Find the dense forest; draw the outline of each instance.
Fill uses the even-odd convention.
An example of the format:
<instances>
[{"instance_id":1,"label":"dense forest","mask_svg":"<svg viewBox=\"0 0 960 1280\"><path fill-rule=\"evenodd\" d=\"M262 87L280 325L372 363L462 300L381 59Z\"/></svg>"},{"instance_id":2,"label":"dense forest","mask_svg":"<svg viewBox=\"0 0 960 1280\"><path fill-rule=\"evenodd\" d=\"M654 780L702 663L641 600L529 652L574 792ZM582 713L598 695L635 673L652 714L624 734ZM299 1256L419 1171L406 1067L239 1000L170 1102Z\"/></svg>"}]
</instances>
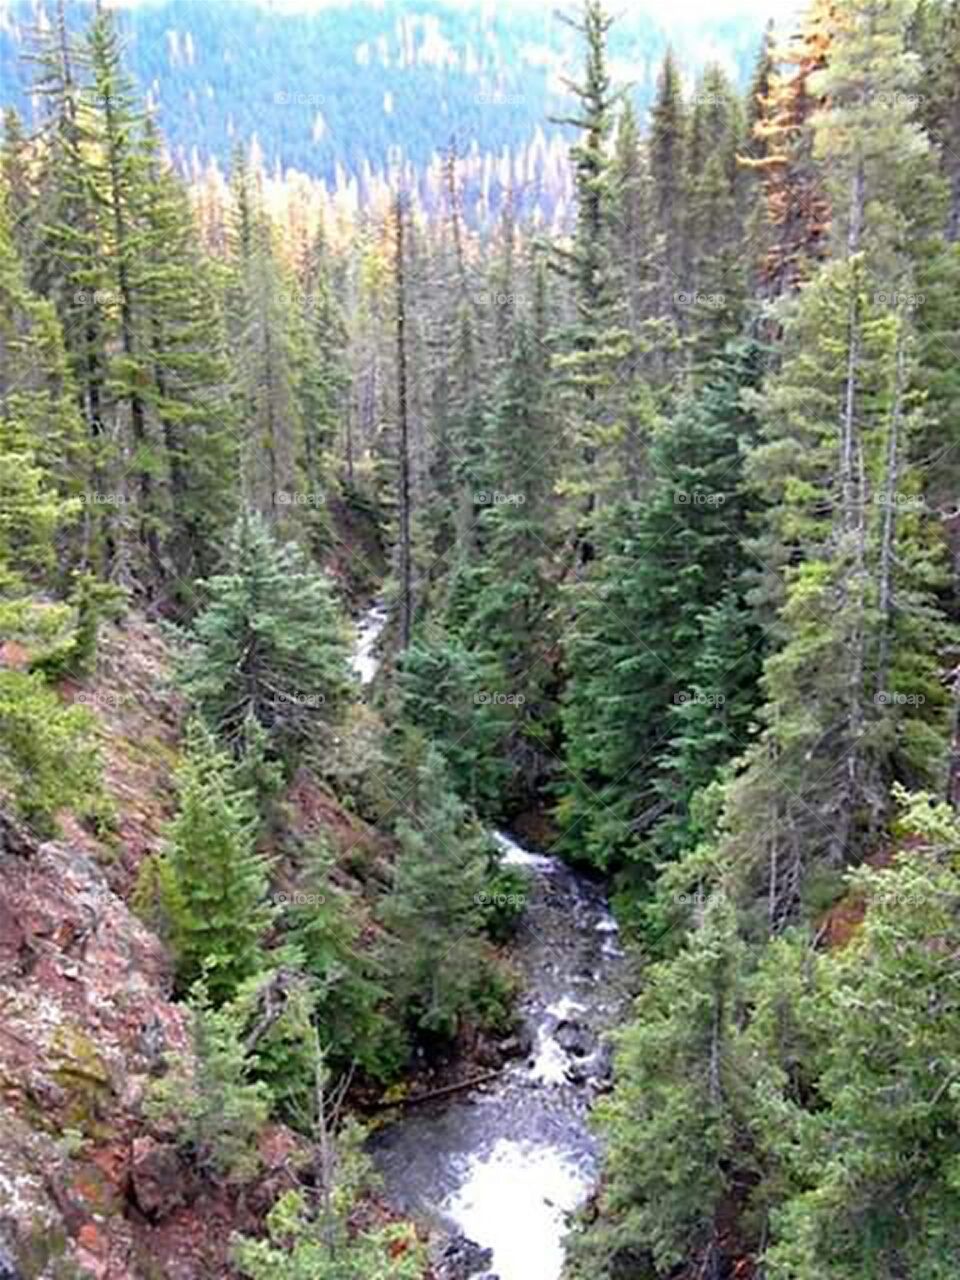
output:
<instances>
[{"instance_id":1,"label":"dense forest","mask_svg":"<svg viewBox=\"0 0 960 1280\"><path fill-rule=\"evenodd\" d=\"M462 153L460 179L466 217L476 221L494 218L505 195L548 220L567 216L570 194L566 131L552 118L564 113L563 76L576 56L576 35L546 5L487 6L436 0L383 0L379 3L266 5L244 0L152 0L116 9L116 19L125 50L125 63L159 122L175 166L193 178L222 176L238 142L256 147L268 174L296 171L317 183L312 199L329 196L353 209L387 184L398 161L407 164L406 181L428 211L438 208L442 189L442 151L454 142ZM668 38L690 66L716 51L734 71L739 84L747 77L760 25L740 4L715 15L660 14L653 3L628 9L611 33L610 57L626 68L638 106L646 109L655 89L657 64ZM3 97L29 121L39 109L26 52L37 24L55 21L52 0L10 0L8 12L0 15L0 82L8 87ZM93 11L93 0L71 0L65 16L69 31L80 33Z\"/></svg>"},{"instance_id":2,"label":"dense forest","mask_svg":"<svg viewBox=\"0 0 960 1280\"><path fill-rule=\"evenodd\" d=\"M481 226L464 211L468 159L444 136L431 202L403 162L353 211L334 210L295 175L273 176L241 135L222 182L182 173L126 64L119 22L108 8L38 26L23 49L36 121L7 110L0 153L0 777L5 831L29 845L87 835L128 867L97 699L77 697L145 627L174 655L168 683L182 713L170 755L176 799L162 837L115 884L173 964L172 998L188 1020L191 1042L153 1072L140 1111L172 1139L196 1184L241 1189L258 1164L265 1125L280 1124L307 1144L260 1228L234 1233L224 1274L276 1280L419 1280L428 1265L415 1227L374 1205L358 1116L466 1040L513 1035L519 993L508 955L524 907L524 872L504 863L490 829L522 831L608 890L630 959L631 1007L615 1038L613 1081L592 1111L604 1166L566 1241L569 1280L950 1280L960 1272L960 646L960 458L960 4L955 0L813 0L795 32L763 36L745 89L714 63L690 82L668 49L647 104L611 73L616 22L597 0L563 17L579 62L556 120L569 140L570 219L548 233L506 181L495 217ZM378 856L366 862L297 822L307 785L376 834ZM357 616L374 605L384 616L376 678L362 686L350 671Z\"/></svg>"}]
</instances>

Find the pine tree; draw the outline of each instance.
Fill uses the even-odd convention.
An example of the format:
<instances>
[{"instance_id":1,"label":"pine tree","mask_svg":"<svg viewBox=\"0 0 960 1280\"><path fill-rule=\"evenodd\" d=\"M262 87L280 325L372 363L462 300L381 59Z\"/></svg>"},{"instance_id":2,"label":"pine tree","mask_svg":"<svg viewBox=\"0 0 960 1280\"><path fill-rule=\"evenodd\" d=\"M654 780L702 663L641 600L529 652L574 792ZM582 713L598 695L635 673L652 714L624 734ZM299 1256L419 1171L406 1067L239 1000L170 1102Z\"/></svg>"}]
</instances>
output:
<instances>
[{"instance_id":1,"label":"pine tree","mask_svg":"<svg viewBox=\"0 0 960 1280\"><path fill-rule=\"evenodd\" d=\"M216 744L206 727L196 720L188 727L186 756L177 776L179 804L160 867L161 903L167 918L180 988L186 992L200 978L216 1006L233 997L241 981L262 966L261 940L273 915L266 901L268 883L264 861L255 850L256 822L249 793L238 790L234 764Z\"/></svg>"},{"instance_id":2,"label":"pine tree","mask_svg":"<svg viewBox=\"0 0 960 1280\"><path fill-rule=\"evenodd\" d=\"M911 21L910 46L920 57L922 65L920 79L924 90L915 99L920 118L937 149L941 167L949 187L949 199L945 231L947 241L955 244L960 238L960 94L957 71L960 64L960 4L955 0L921 0L914 10Z\"/></svg>"},{"instance_id":3,"label":"pine tree","mask_svg":"<svg viewBox=\"0 0 960 1280\"><path fill-rule=\"evenodd\" d=\"M188 1150L204 1173L240 1181L255 1175L259 1162L257 1142L270 1114L270 1099L264 1082L250 1080L250 1065L241 1039L242 1029L238 1016L230 1006L216 1007L202 981L192 989L190 1004L192 1040L190 1055L177 1056L169 1073L151 1082L144 1109L149 1117L165 1127L174 1127L180 1144Z\"/></svg>"},{"instance_id":4,"label":"pine tree","mask_svg":"<svg viewBox=\"0 0 960 1280\"><path fill-rule=\"evenodd\" d=\"M686 317L678 301L689 277L689 256L684 233L687 164L686 153L688 127L679 70L673 52L667 49L658 77L656 95L651 111L649 143L650 171L655 197L654 218L659 241L659 313L671 317L678 332L684 332Z\"/></svg>"},{"instance_id":5,"label":"pine tree","mask_svg":"<svg viewBox=\"0 0 960 1280\"><path fill-rule=\"evenodd\" d=\"M591 529L600 495L615 486L612 445L622 440L624 428L622 411L630 343L620 290L621 278L613 257L614 181L609 146L619 94L611 86L607 65L606 42L611 20L598 0L585 0L581 18L569 22L586 44L583 81L566 83L578 104L578 113L558 121L578 130L571 152L577 196L577 225L570 245L556 248L553 265L570 284L575 315L553 360L553 371L565 393L561 400L573 448L565 486L577 502L581 513L575 534L577 559L586 564L592 557Z\"/></svg>"},{"instance_id":6,"label":"pine tree","mask_svg":"<svg viewBox=\"0 0 960 1280\"><path fill-rule=\"evenodd\" d=\"M812 118L821 104L821 97L812 86L812 78L826 65L832 38L832 0L818 0L808 10L801 29L777 59L792 70L764 69L758 81L756 101L750 114L752 136L741 154L741 162L762 180L766 200L768 229L760 241L766 245L759 270L761 288L771 299L798 289L826 256L830 216L830 206L819 167L814 163Z\"/></svg>"},{"instance_id":7,"label":"pine tree","mask_svg":"<svg viewBox=\"0 0 960 1280\"><path fill-rule=\"evenodd\" d=\"M346 639L326 575L314 569L294 543L277 543L261 516L247 514L237 521L222 571L200 585L209 602L191 624L189 649L181 669L182 686L216 734L237 755L241 754L251 720L265 732L269 750L292 770L307 750L321 748L326 727L341 714L349 698Z\"/></svg>"},{"instance_id":8,"label":"pine tree","mask_svg":"<svg viewBox=\"0 0 960 1280\"><path fill-rule=\"evenodd\" d=\"M350 381L343 354L347 341L345 317L337 298L330 257L322 232L318 232L310 248L298 280L302 299L303 327L298 398L302 407L304 430L301 469L305 479L306 492L315 499L308 511L323 512L333 479L332 461L339 439ZM325 520L321 517L315 521L313 544L316 551L322 551L329 541Z\"/></svg>"},{"instance_id":9,"label":"pine tree","mask_svg":"<svg viewBox=\"0 0 960 1280\"><path fill-rule=\"evenodd\" d=\"M479 940L483 923L479 908L484 882L486 839L471 823L464 807L453 794L443 760L435 748L428 748L417 766L413 792L405 807L410 815L397 819L396 828L399 850L392 890L383 905L382 916L395 942L393 996L413 1028L441 1039L451 1038L473 1002L483 971Z\"/></svg>"},{"instance_id":10,"label":"pine tree","mask_svg":"<svg viewBox=\"0 0 960 1280\"><path fill-rule=\"evenodd\" d=\"M492 689L512 698L512 730L502 734L497 751L510 761L514 791L532 793L542 784L555 734L555 703L558 678L554 662L556 594L551 559L558 546L552 508L555 456L548 433L548 391L543 363L526 319L516 319L514 352L497 389L497 405L485 424L485 467L492 501L481 514L479 534L484 554L469 582L468 605L460 619L451 619L462 640L475 652L490 652L497 670L487 677Z\"/></svg>"},{"instance_id":11,"label":"pine tree","mask_svg":"<svg viewBox=\"0 0 960 1280\"><path fill-rule=\"evenodd\" d=\"M163 502L157 501L164 575L174 579L163 587L178 600L189 601L192 581L214 568L214 551L228 530L237 505L235 424L228 396L229 365L218 286L210 264L203 259L187 190L166 164L156 128L148 120L145 139L147 189L141 213L142 227L138 258L139 292L145 360L150 366L150 381L142 390L159 437L158 480L166 491Z\"/></svg>"},{"instance_id":12,"label":"pine tree","mask_svg":"<svg viewBox=\"0 0 960 1280\"><path fill-rule=\"evenodd\" d=\"M35 663L72 637L70 610L63 605L36 599L41 589L66 585L58 578L59 540L80 512L72 468L82 460L82 435L59 331L52 308L29 292L11 236L5 201L0 202L0 637L24 645ZM0 673L0 787L20 813L44 835L52 832L56 810L70 806L87 813L99 797L99 761L91 739L92 722L84 707L64 707L39 674L7 668Z\"/></svg>"},{"instance_id":13,"label":"pine tree","mask_svg":"<svg viewBox=\"0 0 960 1280\"><path fill-rule=\"evenodd\" d=\"M291 273L278 260L276 232L262 206L248 162L242 153L235 155L231 180L233 198L227 311L229 340L234 357L235 392L242 429L241 458L241 484L244 503L261 515L278 522L287 537L301 531L302 522L293 520L305 510L297 496L304 493L300 463L304 456L303 409L298 393L297 342L290 324L297 311L290 304L296 293Z\"/></svg>"},{"instance_id":14,"label":"pine tree","mask_svg":"<svg viewBox=\"0 0 960 1280\"><path fill-rule=\"evenodd\" d=\"M840 867L876 836L885 821L890 781L898 776L920 786L937 780L946 753L944 699L937 687L937 654L947 637L930 588L938 576L936 547L922 514L908 508L918 480L911 466L911 437L917 429L910 394L914 363L910 316L902 301L913 277L909 251L916 215L902 196L911 187L923 192L930 153L904 102L913 68L901 50L903 7L867 4L848 8L835 29L829 68L817 79L830 104L817 118L816 153L829 160L837 238L846 256L822 269L805 290L786 323L784 365L766 392L766 438L751 459L749 471L770 505L766 536L758 546L765 576L757 597L779 609L780 646L765 665L765 732L732 796L733 849L747 882L766 900L768 923L778 927L795 913L812 868ZM916 775L921 758L934 775Z\"/></svg>"},{"instance_id":15,"label":"pine tree","mask_svg":"<svg viewBox=\"0 0 960 1280\"><path fill-rule=\"evenodd\" d=\"M37 68L33 91L41 106L43 147L37 164L35 214L37 224L30 273L32 286L55 305L89 440L90 468L85 490L93 500L86 516L85 540L87 564L105 576L115 569L119 492L110 485L119 444L109 426L107 351L115 331L108 304L110 293L101 212L88 161L93 132L87 78L88 64L85 47L78 47L67 27L64 0L58 0L55 22L36 34L30 58Z\"/></svg>"},{"instance_id":16,"label":"pine tree","mask_svg":"<svg viewBox=\"0 0 960 1280\"><path fill-rule=\"evenodd\" d=\"M756 384L760 373L759 350L752 344L717 362L712 382L653 434L649 497L611 513L598 569L567 645L568 681L563 716L569 777L557 812L568 844L605 866L615 865L626 856L648 865L651 852L643 838L672 805L669 785L660 796L657 784L676 727L670 709L698 695L708 699L707 705L722 708L726 685L696 694L694 688L706 614L733 586L746 565L741 544L752 502L740 485L741 449L754 438L758 423L742 402L743 392Z\"/></svg>"},{"instance_id":17,"label":"pine tree","mask_svg":"<svg viewBox=\"0 0 960 1280\"><path fill-rule=\"evenodd\" d=\"M692 362L696 369L703 370L729 339L740 333L746 279L743 246L741 176L735 158L742 139L743 123L739 101L724 72L717 66L708 66L700 79L690 117L685 159L689 167L686 177L685 224L687 275L683 284Z\"/></svg>"},{"instance_id":18,"label":"pine tree","mask_svg":"<svg viewBox=\"0 0 960 1280\"><path fill-rule=\"evenodd\" d=\"M630 1025L620 1033L616 1061L617 1083L612 1095L597 1106L597 1122L607 1146L598 1224L572 1243L573 1277L637 1274L665 1277L689 1261L705 1276L720 1275L724 1255L723 1218L741 1159L741 1123L749 1111L749 1067L739 1026L744 997L745 949L737 936L731 904L719 897L706 905L701 924L676 960L658 965L649 973Z\"/></svg>"},{"instance_id":19,"label":"pine tree","mask_svg":"<svg viewBox=\"0 0 960 1280\"><path fill-rule=\"evenodd\" d=\"M108 304L118 328L120 351L110 357L107 386L112 397L125 406L127 438L124 442L122 474L133 473L136 489L133 524L136 532L136 546L124 540L122 575L132 575L132 585L141 585L143 573L157 579L162 576L161 545L162 529L156 494L156 479L160 468L159 445L151 425L144 388L150 385L150 370L143 330L144 322L139 291L144 246L140 215L149 174L142 139L143 122L131 85L123 70L119 40L112 13L98 7L86 39L86 53L91 73L90 136L84 154L88 181L97 201L101 240L99 248L109 269ZM139 564L145 550L146 564Z\"/></svg>"},{"instance_id":20,"label":"pine tree","mask_svg":"<svg viewBox=\"0 0 960 1280\"><path fill-rule=\"evenodd\" d=\"M800 1185L774 1215L772 1241L764 1260L774 1280L837 1280L852 1275L868 1277L912 1276L948 1280L960 1261L955 1185L957 1161L956 1095L958 1003L950 940L960 892L954 864L960 837L952 811L922 795L909 798L903 824L912 837L909 853L901 853L890 869L860 872L853 884L867 902L863 928L846 947L817 958L816 1004L806 1006L817 1108L783 1135L783 1145Z\"/></svg>"},{"instance_id":21,"label":"pine tree","mask_svg":"<svg viewBox=\"0 0 960 1280\"><path fill-rule=\"evenodd\" d=\"M314 1018L331 1070L347 1069L355 1063L373 1077L383 1079L395 1071L401 1046L381 1010L389 1000L385 973L376 956L362 944L359 913L349 894L337 885L331 875L334 859L328 849L312 849L302 882L302 887L294 894L283 921L289 942L301 958L303 970L315 980Z\"/></svg>"}]
</instances>

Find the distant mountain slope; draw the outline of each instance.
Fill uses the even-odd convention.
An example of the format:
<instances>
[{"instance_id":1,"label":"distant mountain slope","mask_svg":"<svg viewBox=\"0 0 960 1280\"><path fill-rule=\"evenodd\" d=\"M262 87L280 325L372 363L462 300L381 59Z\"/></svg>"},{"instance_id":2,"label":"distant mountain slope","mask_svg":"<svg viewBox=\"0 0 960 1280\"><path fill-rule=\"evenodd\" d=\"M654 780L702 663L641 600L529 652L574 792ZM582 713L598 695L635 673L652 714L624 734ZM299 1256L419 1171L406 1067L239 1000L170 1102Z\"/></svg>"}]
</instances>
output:
<instances>
[{"instance_id":1,"label":"distant mountain slope","mask_svg":"<svg viewBox=\"0 0 960 1280\"><path fill-rule=\"evenodd\" d=\"M561 77L574 63L575 36L548 5L521 7L435 0L391 0L323 6L304 12L257 5L250 0L160 0L123 9L122 23L128 39L128 65L158 111L160 123L181 166L195 169L213 157L224 167L235 144L257 138L267 167L293 167L331 183L381 170L399 154L419 168L455 139L461 151L473 149L496 156L528 146L538 130L557 132L548 117L569 107ZM705 19L669 29L634 6L616 22L610 43L616 76L632 83L641 108L648 102L668 37L690 69L718 55L741 82L746 77L762 31L757 15ZM26 92L31 70L20 60L30 26L49 19L50 0L0 0L0 102L17 104L29 121L32 111ZM80 27L91 9L87 0L70 0L69 22Z\"/></svg>"}]
</instances>

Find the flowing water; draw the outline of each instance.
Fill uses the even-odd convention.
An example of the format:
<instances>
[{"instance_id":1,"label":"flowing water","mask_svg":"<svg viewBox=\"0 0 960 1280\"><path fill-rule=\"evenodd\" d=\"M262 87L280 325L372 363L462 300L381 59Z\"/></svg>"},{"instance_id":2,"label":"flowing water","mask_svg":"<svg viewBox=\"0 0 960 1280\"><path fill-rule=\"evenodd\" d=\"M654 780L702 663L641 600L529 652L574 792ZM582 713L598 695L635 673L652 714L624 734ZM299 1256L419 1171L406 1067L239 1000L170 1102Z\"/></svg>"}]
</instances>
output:
<instances>
[{"instance_id":1,"label":"flowing water","mask_svg":"<svg viewBox=\"0 0 960 1280\"><path fill-rule=\"evenodd\" d=\"M602 1038L624 1004L621 987L623 961L615 924L601 890L558 860L526 851L506 836L498 835L506 864L523 865L530 874L527 909L513 954L524 984L521 1010L531 1042L528 1057L509 1063L490 1087L413 1107L375 1137L371 1147L390 1199L405 1211L493 1250L490 1272L501 1280L557 1280L561 1273L566 1216L587 1197L598 1171L598 1149L588 1125L589 1104L609 1072L609 1051Z\"/></svg>"},{"instance_id":2,"label":"flowing water","mask_svg":"<svg viewBox=\"0 0 960 1280\"><path fill-rule=\"evenodd\" d=\"M597 1178L599 1152L588 1122L589 1104L609 1077L610 1052L602 1034L616 1023L623 1006L624 957L617 939L617 928L601 889L558 859L527 850L503 833L495 833L505 864L525 868L529 877L526 908L511 955L522 981L521 1013L530 1052L508 1063L492 1084L410 1108L375 1135L370 1144L389 1199L406 1213L493 1250L488 1276L503 1280L559 1280L567 1216L583 1202ZM363 685L372 681L378 667L377 644L387 620L387 610L375 605L360 621L352 668Z\"/></svg>"},{"instance_id":3,"label":"flowing water","mask_svg":"<svg viewBox=\"0 0 960 1280\"><path fill-rule=\"evenodd\" d=\"M383 605L375 605L366 612L357 625L356 643L351 660L352 669L362 685L369 684L376 674L379 664L377 645L388 619L388 611Z\"/></svg>"}]
</instances>

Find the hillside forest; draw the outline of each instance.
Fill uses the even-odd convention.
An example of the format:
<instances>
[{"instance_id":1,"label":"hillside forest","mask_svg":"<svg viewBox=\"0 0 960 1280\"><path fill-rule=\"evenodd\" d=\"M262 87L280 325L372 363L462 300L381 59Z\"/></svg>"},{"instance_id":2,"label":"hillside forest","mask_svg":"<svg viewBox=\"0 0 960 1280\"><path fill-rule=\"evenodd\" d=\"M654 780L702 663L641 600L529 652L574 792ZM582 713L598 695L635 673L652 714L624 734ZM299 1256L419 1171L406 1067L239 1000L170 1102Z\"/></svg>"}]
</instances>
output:
<instances>
[{"instance_id":1,"label":"hillside forest","mask_svg":"<svg viewBox=\"0 0 960 1280\"><path fill-rule=\"evenodd\" d=\"M465 152L443 136L431 202L401 164L351 211L332 209L238 138L220 182L177 164L144 88L131 76L117 15L99 4L78 29L59 6L23 48L33 115L6 110L0 152L0 839L6 885L26 883L57 856L83 857L157 969L163 1019L180 1029L122 1104L133 1142L159 1142L221 1251L193 1272L162 1262L158 1208L128 1270L97 1270L70 1214L57 1248L0 1217L0 1275L218 1275L277 1280L418 1280L434 1274L422 1230L375 1191L364 1133L382 1107L413 1089L458 1086L490 1046L515 1035L523 988L511 963L527 885L491 833L503 828L563 861L609 896L628 957L629 1000L613 1038L613 1075L591 1109L602 1167L566 1238L566 1280L947 1280L960 1274L960 523L960 5L954 0L813 0L794 31L763 33L745 87L712 62L692 77L668 49L644 102L610 70L617 23L598 0L560 17L578 55L560 110L570 207L546 221L506 184L490 218L464 205ZM3 1058L0 1108L48 1172L76 1169L106 1147L113 1101L77 1062L40 1098ZM18 1001L50 939L5 952L0 1031L48 1045L43 999ZM136 732L116 736L133 697L121 674L155 654ZM370 681L356 677L357 621L379 616ZM159 818L142 840L130 841L131 787ZM288 1153L263 1184L265 1133Z\"/></svg>"}]
</instances>

